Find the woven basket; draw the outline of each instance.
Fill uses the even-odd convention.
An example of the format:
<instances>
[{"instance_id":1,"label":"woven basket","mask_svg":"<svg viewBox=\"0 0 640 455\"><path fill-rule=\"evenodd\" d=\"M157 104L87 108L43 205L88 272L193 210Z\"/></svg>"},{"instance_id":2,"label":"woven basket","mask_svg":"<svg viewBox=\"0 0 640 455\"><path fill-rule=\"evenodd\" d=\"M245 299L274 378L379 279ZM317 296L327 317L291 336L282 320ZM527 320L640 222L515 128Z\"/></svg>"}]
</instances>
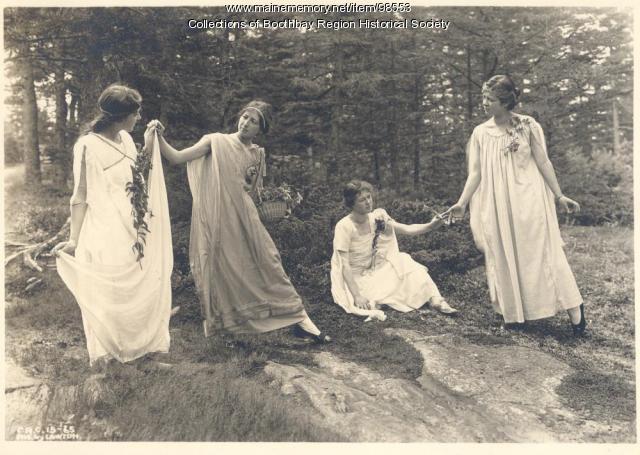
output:
<instances>
[{"instance_id":1,"label":"woven basket","mask_svg":"<svg viewBox=\"0 0 640 455\"><path fill-rule=\"evenodd\" d=\"M268 222L273 221L284 218L287 213L287 206L286 202L282 201L265 201L260 204L257 208L258 208L259 215L262 220Z\"/></svg>"}]
</instances>

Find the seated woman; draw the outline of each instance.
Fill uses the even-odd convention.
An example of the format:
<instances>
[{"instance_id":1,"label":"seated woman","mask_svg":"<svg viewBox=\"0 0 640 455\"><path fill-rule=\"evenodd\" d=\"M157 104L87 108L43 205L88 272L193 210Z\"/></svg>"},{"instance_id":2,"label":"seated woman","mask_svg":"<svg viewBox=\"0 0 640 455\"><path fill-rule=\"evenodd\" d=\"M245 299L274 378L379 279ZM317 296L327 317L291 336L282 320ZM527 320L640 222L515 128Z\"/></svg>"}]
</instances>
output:
<instances>
[{"instance_id":1,"label":"seated woman","mask_svg":"<svg viewBox=\"0 0 640 455\"><path fill-rule=\"evenodd\" d=\"M445 314L458 313L443 298L427 272L427 268L413 260L408 254L399 252L396 234L415 235L426 233L445 223L440 217L434 217L430 223L406 225L396 222L381 208L373 210L373 188L368 182L353 180L346 185L343 192L345 206L351 210L350 214L340 220L335 227L334 250L331 265L331 288L334 301L349 313L366 316L370 319L386 320L386 316L380 309L383 304L402 312L408 312L419 308L429 301L432 307Z\"/></svg>"}]
</instances>

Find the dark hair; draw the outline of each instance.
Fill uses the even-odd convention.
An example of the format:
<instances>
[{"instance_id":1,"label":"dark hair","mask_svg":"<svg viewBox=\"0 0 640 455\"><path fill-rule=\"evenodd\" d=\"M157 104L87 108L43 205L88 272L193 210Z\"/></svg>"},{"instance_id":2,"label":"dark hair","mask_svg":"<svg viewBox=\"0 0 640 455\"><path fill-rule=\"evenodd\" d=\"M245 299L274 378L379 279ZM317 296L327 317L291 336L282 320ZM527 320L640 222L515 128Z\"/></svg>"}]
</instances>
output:
<instances>
[{"instance_id":1,"label":"dark hair","mask_svg":"<svg viewBox=\"0 0 640 455\"><path fill-rule=\"evenodd\" d=\"M253 100L244 106L240 111L238 115L238 118L242 116L247 110L251 110L259 112L260 124L260 128L262 133L267 134L272 126L273 120L273 111L272 107L269 103L259 100Z\"/></svg>"},{"instance_id":2,"label":"dark hair","mask_svg":"<svg viewBox=\"0 0 640 455\"><path fill-rule=\"evenodd\" d=\"M128 116L136 112L141 107L142 99L140 93L136 90L120 84L112 84L103 91L98 100L99 113L83 130L83 132L99 132L103 131L115 123L122 121Z\"/></svg>"},{"instance_id":3,"label":"dark hair","mask_svg":"<svg viewBox=\"0 0 640 455\"><path fill-rule=\"evenodd\" d=\"M348 209L352 209L358 196L363 192L368 192L372 194L374 191L372 185L365 181L359 180L352 180L346 184L343 190L343 199L344 204Z\"/></svg>"},{"instance_id":4,"label":"dark hair","mask_svg":"<svg viewBox=\"0 0 640 455\"><path fill-rule=\"evenodd\" d=\"M517 87L512 79L509 75L495 75L485 82L482 89L483 91L487 91L494 95L507 110L512 110L516 105L521 92Z\"/></svg>"}]
</instances>

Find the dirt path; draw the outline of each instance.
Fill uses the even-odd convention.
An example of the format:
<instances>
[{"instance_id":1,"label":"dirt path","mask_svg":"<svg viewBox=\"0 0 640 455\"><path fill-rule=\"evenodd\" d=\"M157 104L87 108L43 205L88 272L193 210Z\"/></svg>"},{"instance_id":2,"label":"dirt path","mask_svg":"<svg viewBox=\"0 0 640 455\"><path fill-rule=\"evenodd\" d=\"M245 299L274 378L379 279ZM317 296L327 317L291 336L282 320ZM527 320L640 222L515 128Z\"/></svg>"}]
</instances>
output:
<instances>
[{"instance_id":1,"label":"dirt path","mask_svg":"<svg viewBox=\"0 0 640 455\"><path fill-rule=\"evenodd\" d=\"M3 171L4 183L5 190L7 190L20 181L20 180L24 174L24 164L19 164L5 167Z\"/></svg>"},{"instance_id":2,"label":"dirt path","mask_svg":"<svg viewBox=\"0 0 640 455\"><path fill-rule=\"evenodd\" d=\"M15 201L11 200L10 191L13 187L21 183L24 173L24 164L19 164L17 165L9 166L4 168L2 173L4 182L4 226L5 240L8 240L16 242L23 242L27 240L24 236L20 235L16 232Z\"/></svg>"}]
</instances>

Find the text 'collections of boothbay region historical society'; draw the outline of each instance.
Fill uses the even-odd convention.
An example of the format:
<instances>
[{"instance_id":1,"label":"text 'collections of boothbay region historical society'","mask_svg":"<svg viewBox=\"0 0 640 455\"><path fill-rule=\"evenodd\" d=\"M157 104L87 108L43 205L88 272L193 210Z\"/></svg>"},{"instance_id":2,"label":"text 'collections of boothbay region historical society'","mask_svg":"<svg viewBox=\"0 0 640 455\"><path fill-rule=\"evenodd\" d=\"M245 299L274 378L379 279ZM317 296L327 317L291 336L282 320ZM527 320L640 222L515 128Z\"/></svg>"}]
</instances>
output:
<instances>
[{"instance_id":1,"label":"text 'collections of boothbay region historical society'","mask_svg":"<svg viewBox=\"0 0 640 455\"><path fill-rule=\"evenodd\" d=\"M257 29L261 28L274 29L327 29L334 30L363 28L364 29L439 29L448 30L451 22L447 20L436 18L406 18L401 15L413 12L410 3L381 3L367 4L345 3L332 5L312 4L229 4L225 6L226 12L235 14L242 13L251 14L253 18L234 18L233 20L216 18L193 18L188 21L188 27L192 29ZM382 19L376 18L351 18L321 17L324 16L342 14L357 14L359 13L391 13L389 18ZM270 19L269 14L308 14L314 16L307 19L274 17ZM264 14L263 18L256 16Z\"/></svg>"},{"instance_id":2,"label":"text 'collections of boothbay region historical society'","mask_svg":"<svg viewBox=\"0 0 640 455\"><path fill-rule=\"evenodd\" d=\"M448 30L451 22L443 19L411 19L407 18L386 20L380 19L337 19L332 20L326 19L303 20L290 18L288 19L266 19L244 20L210 19L190 19L187 26L192 29L302 29L306 30L315 29L327 29L331 30L352 29L438 29Z\"/></svg>"}]
</instances>

